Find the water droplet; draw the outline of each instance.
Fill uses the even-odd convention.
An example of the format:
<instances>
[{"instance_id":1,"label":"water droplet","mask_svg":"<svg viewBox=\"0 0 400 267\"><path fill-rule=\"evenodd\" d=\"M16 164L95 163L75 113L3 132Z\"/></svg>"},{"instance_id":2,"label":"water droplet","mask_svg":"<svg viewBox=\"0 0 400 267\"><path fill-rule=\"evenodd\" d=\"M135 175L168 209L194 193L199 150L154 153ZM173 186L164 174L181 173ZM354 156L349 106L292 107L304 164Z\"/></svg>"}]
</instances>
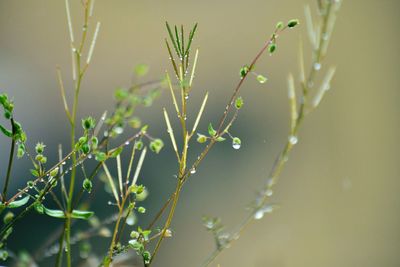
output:
<instances>
[{"instance_id":1,"label":"water droplet","mask_svg":"<svg viewBox=\"0 0 400 267\"><path fill-rule=\"evenodd\" d=\"M321 63L316 62L316 64L315 62L313 68L314 66L314 70L319 71L321 68Z\"/></svg>"},{"instance_id":2,"label":"water droplet","mask_svg":"<svg viewBox=\"0 0 400 267\"><path fill-rule=\"evenodd\" d=\"M66 159L70 160L72 158L70 156Z\"/></svg>"},{"instance_id":3,"label":"water droplet","mask_svg":"<svg viewBox=\"0 0 400 267\"><path fill-rule=\"evenodd\" d=\"M298 143L298 137L293 135L291 135L290 137L289 135L289 140L290 144L294 145Z\"/></svg>"},{"instance_id":4,"label":"water droplet","mask_svg":"<svg viewBox=\"0 0 400 267\"><path fill-rule=\"evenodd\" d=\"M185 94L185 99L188 100L189 99L189 95L187 94Z\"/></svg>"},{"instance_id":5,"label":"water droplet","mask_svg":"<svg viewBox=\"0 0 400 267\"><path fill-rule=\"evenodd\" d=\"M108 137L109 134L108 131L104 131L104 135L103 133L104 137Z\"/></svg>"},{"instance_id":6,"label":"water droplet","mask_svg":"<svg viewBox=\"0 0 400 267\"><path fill-rule=\"evenodd\" d=\"M196 173L196 169L194 168L193 167L190 171L191 174L195 174Z\"/></svg>"},{"instance_id":7,"label":"water droplet","mask_svg":"<svg viewBox=\"0 0 400 267\"><path fill-rule=\"evenodd\" d=\"M110 201L107 202L108 205L112 205L113 203Z\"/></svg>"},{"instance_id":8,"label":"water droplet","mask_svg":"<svg viewBox=\"0 0 400 267\"><path fill-rule=\"evenodd\" d=\"M90 159L92 158L92 154L88 154L87 158L88 156L88 159ZM79 162L79 164L81 163L83 162Z\"/></svg>"},{"instance_id":9,"label":"water droplet","mask_svg":"<svg viewBox=\"0 0 400 267\"><path fill-rule=\"evenodd\" d=\"M123 128L121 127L115 127L113 131L117 134L122 134L123 132Z\"/></svg>"},{"instance_id":10,"label":"water droplet","mask_svg":"<svg viewBox=\"0 0 400 267\"><path fill-rule=\"evenodd\" d=\"M241 145L242 144L237 143L233 143L232 146L234 149L240 149Z\"/></svg>"},{"instance_id":11,"label":"water droplet","mask_svg":"<svg viewBox=\"0 0 400 267\"><path fill-rule=\"evenodd\" d=\"M254 219L256 220L259 220L263 218L264 214L265 213L261 210L257 211L254 215Z\"/></svg>"},{"instance_id":12,"label":"water droplet","mask_svg":"<svg viewBox=\"0 0 400 267\"><path fill-rule=\"evenodd\" d=\"M62 161L62 165L65 165L66 164L65 160L63 163Z\"/></svg>"},{"instance_id":13,"label":"water droplet","mask_svg":"<svg viewBox=\"0 0 400 267\"><path fill-rule=\"evenodd\" d=\"M125 144L127 146L131 143L128 141L126 141Z\"/></svg>"},{"instance_id":14,"label":"water droplet","mask_svg":"<svg viewBox=\"0 0 400 267\"><path fill-rule=\"evenodd\" d=\"M266 196L268 196L269 197L273 195L273 191L270 189L269 189L265 192Z\"/></svg>"}]
</instances>

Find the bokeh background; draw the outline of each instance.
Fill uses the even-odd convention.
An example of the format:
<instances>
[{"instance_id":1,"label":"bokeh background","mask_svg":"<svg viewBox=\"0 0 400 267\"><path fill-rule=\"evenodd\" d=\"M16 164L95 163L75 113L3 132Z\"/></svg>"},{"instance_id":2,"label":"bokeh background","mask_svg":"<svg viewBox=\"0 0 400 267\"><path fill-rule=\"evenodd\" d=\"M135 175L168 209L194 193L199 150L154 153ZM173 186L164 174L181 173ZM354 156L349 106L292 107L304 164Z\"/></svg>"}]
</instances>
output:
<instances>
[{"instance_id":1,"label":"bokeh background","mask_svg":"<svg viewBox=\"0 0 400 267\"><path fill-rule=\"evenodd\" d=\"M399 128L399 19L400 2L395 0L346 0L340 11L327 59L322 66L337 65L337 71L331 90L316 112L308 117L299 135L299 141L275 190L273 201L282 205L279 210L252 225L235 245L224 252L214 265L229 266L279 267L340 266L347 267L400 266L400 215L398 144ZM114 88L131 84L133 66L139 63L150 64L150 73L144 80L158 78L170 67L163 40L166 36L164 22L189 25L199 22L198 34L193 45L201 49L193 93L190 98L189 121L193 120L205 91L210 91L210 97L200 129L205 130L208 123L217 121L238 79L238 69L252 59L272 30L277 21L298 18L304 21L303 8L307 2L314 8L314 1L299 0L197 1L171 0L167 1L97 0L94 21L99 20L102 24L92 63L83 85L79 117L90 115L99 117L104 110L112 110ZM238 152L227 143L219 144L186 185L173 222L174 238L166 240L155 266L197 266L213 249L213 239L202 227L201 215L219 215L230 230L246 215L245 207L254 197L256 190L263 184L277 154L286 140L288 127L288 108L286 79L289 72L297 73L298 44L301 36L305 44L306 58L310 58L304 22L301 27L281 37L275 57L264 56L257 67L257 71L269 77L268 83L261 85L254 81L248 81L241 92L246 104L231 132L242 138L243 146ZM36 141L45 141L51 162L55 162L57 143L67 145L68 129L56 80L55 67L58 63L62 68L70 97L72 88L68 33L63 1L45 0L0 0L0 88L15 99L17 117L29 135L28 145L32 148ZM173 115L169 92L165 92L152 108L144 108L137 112L151 127L151 132L164 138L168 147L158 156L150 155L145 163L141 180L149 189L151 193L146 203L149 213L140 219L145 223L174 189L175 162L161 112L164 105ZM16 251L23 248L35 251L56 226L52 226L39 215L30 215L28 224L20 224L9 246ZM22 159L14 168L13 190L26 183L25 170L30 164ZM100 217L109 215L115 210L106 204L111 198L99 195L94 200L95 206L102 207ZM71 7L76 35L81 25L80 1L74 0ZM9 143L0 138L0 169L3 173L7 163ZM193 160L202 147L193 144L190 155ZM50 261L43 261L40 266L51 266ZM98 241L100 251L107 244Z\"/></svg>"}]
</instances>

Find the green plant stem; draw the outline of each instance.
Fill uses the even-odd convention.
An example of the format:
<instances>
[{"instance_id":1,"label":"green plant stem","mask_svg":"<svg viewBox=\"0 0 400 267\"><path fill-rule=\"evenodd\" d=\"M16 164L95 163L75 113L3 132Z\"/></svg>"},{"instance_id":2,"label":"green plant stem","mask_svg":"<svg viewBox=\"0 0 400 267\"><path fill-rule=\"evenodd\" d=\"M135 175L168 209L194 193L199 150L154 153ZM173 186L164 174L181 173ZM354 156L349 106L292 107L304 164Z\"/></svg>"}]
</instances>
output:
<instances>
[{"instance_id":1,"label":"green plant stem","mask_svg":"<svg viewBox=\"0 0 400 267\"><path fill-rule=\"evenodd\" d=\"M3 202L6 202L6 197L11 174L12 167L13 163L15 148L15 142L14 137L16 129L15 130L14 121L12 117L11 120L12 133L11 142L11 146L10 151L8 164L5 182L2 196Z\"/></svg>"},{"instance_id":2,"label":"green plant stem","mask_svg":"<svg viewBox=\"0 0 400 267\"><path fill-rule=\"evenodd\" d=\"M129 195L128 193L128 191L122 200L122 201L119 207L119 211L117 220L115 225L111 242L108 253L108 254L107 258L106 256L103 262L104 267L109 267L112 261L113 256L113 252L116 242L116 240L118 233L120 223L123 216L124 211L124 207L127 199Z\"/></svg>"},{"instance_id":3,"label":"green plant stem","mask_svg":"<svg viewBox=\"0 0 400 267\"><path fill-rule=\"evenodd\" d=\"M303 92L301 104L299 108L298 115L293 129L291 129L289 134L293 136L297 136L305 117L307 116L306 109L308 101L309 85L313 83L316 72L315 68L313 67L315 63L320 63L324 56L322 53L322 48L328 40L322 36L326 33L332 9L332 4L330 1L326 8L326 12L323 18L322 27L319 43L319 49L315 52L312 66L307 79L307 84L302 83ZM257 211L265 205L267 204L268 196L264 195L258 206L252 209L252 210L239 226L237 231L233 233L234 238L231 238L225 246L221 248L216 248L201 265L203 267L209 266L220 254L225 248L231 245L234 241L238 239L240 235L248 225L252 222ZM266 186L265 190L271 190L279 178L287 162L291 151L294 146L288 139L283 149L276 159L274 164L269 174L269 180Z\"/></svg>"}]
</instances>

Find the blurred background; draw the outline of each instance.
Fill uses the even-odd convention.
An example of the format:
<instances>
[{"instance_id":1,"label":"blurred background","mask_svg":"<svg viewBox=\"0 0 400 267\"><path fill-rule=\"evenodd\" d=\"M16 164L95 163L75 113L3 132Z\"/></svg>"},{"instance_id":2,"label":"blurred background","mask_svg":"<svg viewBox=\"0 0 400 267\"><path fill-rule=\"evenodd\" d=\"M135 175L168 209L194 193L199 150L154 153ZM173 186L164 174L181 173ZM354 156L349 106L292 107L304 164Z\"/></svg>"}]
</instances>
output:
<instances>
[{"instance_id":1,"label":"blurred background","mask_svg":"<svg viewBox=\"0 0 400 267\"><path fill-rule=\"evenodd\" d=\"M295 267L317 266L334 267L400 266L400 214L398 144L400 124L399 113L399 18L400 2L395 0L348 0L343 3L321 75L328 65L338 66L331 89L316 112L309 115L300 132L299 141L275 190L273 200L281 206L279 210L252 224L232 247L224 252L213 266ZM277 21L298 18L304 22L304 5L309 3L315 12L315 2L303 0L193 1L171 0L167 1L97 0L94 20L102 23L92 62L83 85L79 116L100 116L104 110L113 110L113 89L131 84L133 67L140 63L148 64L151 70L144 80L157 79L170 67L164 40L166 33L164 23L191 25L198 21L199 27L193 46L201 48L194 88L189 103L189 122L194 120L205 90L211 95L199 130L205 132L208 122L217 122L237 82L239 67L249 63L273 30ZM231 133L242 138L242 149L234 151L229 142L217 145L184 188L173 223L174 237L166 240L155 266L198 266L214 247L212 238L202 226L201 217L205 215L220 216L229 231L246 215L245 206L254 199L256 191L264 182L276 156L287 139L288 125L287 74L292 71L298 78L297 54L300 37L305 42L305 59L311 58L305 23L279 40L277 53L272 57L265 55L258 64L256 71L269 77L268 83L260 84L251 78L245 85L242 92L245 104ZM50 161L55 162L59 142L67 146L69 130L63 109L56 78L55 65L61 65L69 97L72 91L69 43L64 1L42 0L0 0L0 90L8 93L15 100L17 120L21 121L28 135L28 145L32 149L37 141L45 141ZM176 165L162 115L163 106L174 114L168 91L150 108L141 108L138 113L150 126L150 132L163 138L168 146L157 156L151 153L145 162L140 181L151 190L146 205L149 212L139 218L144 225L174 189ZM8 244L15 251L25 248L33 252L61 222L32 214L28 223L20 224ZM13 191L25 184L28 178L24 170L30 167L26 160L20 160L14 169ZM115 207L106 205L111 197L99 195L93 200L102 219L115 211ZM72 0L71 7L76 37L81 26L82 11L78 0ZM9 143L5 138L0 138L0 169L3 174L7 162ZM191 161L196 158L202 146L191 145ZM101 241L97 250L102 251L108 243ZM40 266L52 266L50 261L43 261Z\"/></svg>"}]
</instances>

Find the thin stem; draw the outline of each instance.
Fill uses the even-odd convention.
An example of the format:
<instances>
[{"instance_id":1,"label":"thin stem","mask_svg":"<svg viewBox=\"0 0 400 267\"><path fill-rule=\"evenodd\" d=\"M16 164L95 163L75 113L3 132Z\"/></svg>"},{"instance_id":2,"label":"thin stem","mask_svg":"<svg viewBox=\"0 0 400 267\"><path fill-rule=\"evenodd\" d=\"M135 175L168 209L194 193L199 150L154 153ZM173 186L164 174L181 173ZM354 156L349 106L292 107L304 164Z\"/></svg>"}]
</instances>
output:
<instances>
[{"instance_id":1,"label":"thin stem","mask_svg":"<svg viewBox=\"0 0 400 267\"><path fill-rule=\"evenodd\" d=\"M11 146L10 151L8 164L5 182L2 196L3 202L5 202L9 183L10 179L13 162L15 149L15 142L14 138L16 129L15 127L13 118L11 118L12 135L11 140Z\"/></svg>"}]
</instances>

